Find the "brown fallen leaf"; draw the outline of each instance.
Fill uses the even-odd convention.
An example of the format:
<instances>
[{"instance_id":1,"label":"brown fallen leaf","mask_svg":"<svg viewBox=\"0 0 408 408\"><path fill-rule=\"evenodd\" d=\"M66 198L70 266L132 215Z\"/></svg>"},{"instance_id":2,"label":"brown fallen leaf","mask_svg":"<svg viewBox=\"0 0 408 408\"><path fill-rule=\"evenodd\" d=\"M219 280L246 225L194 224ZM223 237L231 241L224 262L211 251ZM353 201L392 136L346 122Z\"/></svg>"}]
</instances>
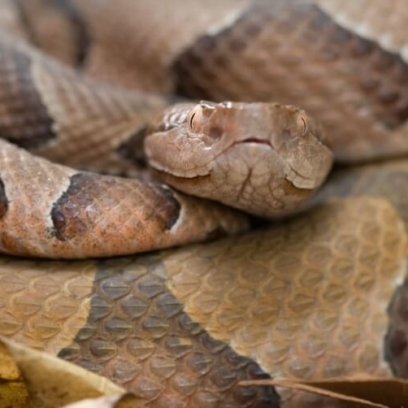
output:
<instances>
[{"instance_id":1,"label":"brown fallen leaf","mask_svg":"<svg viewBox=\"0 0 408 408\"><path fill-rule=\"evenodd\" d=\"M133 394L127 393L122 395L107 397L103 397L95 399L89 399L78 402L73 404L67 405L63 408L132 408L136 406L135 403L139 403L137 399Z\"/></svg>"},{"instance_id":2,"label":"brown fallen leaf","mask_svg":"<svg viewBox=\"0 0 408 408\"><path fill-rule=\"evenodd\" d=\"M22 381L8 381L6 382L0 382L0 407L15 408L29 408L30 406L28 403L28 393L27 389L25 385Z\"/></svg>"},{"instance_id":3,"label":"brown fallen leaf","mask_svg":"<svg viewBox=\"0 0 408 408\"><path fill-rule=\"evenodd\" d=\"M408 380L397 378L338 378L329 380L313 381L305 381L290 379L282 379L277 378L268 380L243 381L239 385L246 386L275 386L295 390L302 391L351 403L355 403L372 408L401 408L408 407Z\"/></svg>"},{"instance_id":4,"label":"brown fallen leaf","mask_svg":"<svg viewBox=\"0 0 408 408\"><path fill-rule=\"evenodd\" d=\"M98 398L104 396L118 396L119 400L125 394L125 390L106 379L73 364L58 358L22 345L0 336L0 406L6 406L12 408L49 408L56 408L89 398ZM124 406L135 406L135 402L142 402L133 397L132 405Z\"/></svg>"},{"instance_id":5,"label":"brown fallen leaf","mask_svg":"<svg viewBox=\"0 0 408 408\"><path fill-rule=\"evenodd\" d=\"M27 407L28 391L25 385L17 366L12 357L9 353L6 345L0 342L0 407L7 407L14 408Z\"/></svg>"},{"instance_id":6,"label":"brown fallen leaf","mask_svg":"<svg viewBox=\"0 0 408 408\"><path fill-rule=\"evenodd\" d=\"M9 353L7 345L0 340L0 379L4 380L13 381L22 381L21 375L16 363L10 353Z\"/></svg>"}]
</instances>

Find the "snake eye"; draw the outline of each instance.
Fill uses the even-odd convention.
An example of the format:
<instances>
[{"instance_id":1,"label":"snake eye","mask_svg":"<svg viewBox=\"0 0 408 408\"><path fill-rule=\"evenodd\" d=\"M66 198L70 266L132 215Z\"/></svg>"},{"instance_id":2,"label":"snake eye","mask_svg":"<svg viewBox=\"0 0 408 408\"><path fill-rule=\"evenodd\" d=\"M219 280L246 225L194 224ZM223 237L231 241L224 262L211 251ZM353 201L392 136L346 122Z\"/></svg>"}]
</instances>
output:
<instances>
[{"instance_id":1,"label":"snake eye","mask_svg":"<svg viewBox=\"0 0 408 408\"><path fill-rule=\"evenodd\" d=\"M191 131L195 132L199 132L201 122L203 117L203 110L200 105L196 105L191 111L188 116L187 118L187 122L189 127Z\"/></svg>"},{"instance_id":2,"label":"snake eye","mask_svg":"<svg viewBox=\"0 0 408 408\"><path fill-rule=\"evenodd\" d=\"M193 129L193 125L194 117L196 116L196 112L194 112L191 116L189 121L189 125L191 129Z\"/></svg>"},{"instance_id":3,"label":"snake eye","mask_svg":"<svg viewBox=\"0 0 408 408\"><path fill-rule=\"evenodd\" d=\"M302 120L304 128L302 136L306 135L306 134L308 130L308 128L306 120L303 117Z\"/></svg>"},{"instance_id":4,"label":"snake eye","mask_svg":"<svg viewBox=\"0 0 408 408\"><path fill-rule=\"evenodd\" d=\"M301 113L297 118L297 120L296 121L299 127L301 137L305 136L308 132L309 128L307 118L306 118L304 113ZM301 129L303 130L300 130Z\"/></svg>"}]
</instances>

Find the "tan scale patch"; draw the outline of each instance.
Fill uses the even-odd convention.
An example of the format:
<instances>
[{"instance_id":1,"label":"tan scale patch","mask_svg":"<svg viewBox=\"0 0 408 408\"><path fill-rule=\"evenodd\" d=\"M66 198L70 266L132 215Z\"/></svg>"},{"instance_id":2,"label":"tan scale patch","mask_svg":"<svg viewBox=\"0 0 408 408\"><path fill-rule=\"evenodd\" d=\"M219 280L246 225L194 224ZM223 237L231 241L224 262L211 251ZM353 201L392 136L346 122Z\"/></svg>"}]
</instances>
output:
<instances>
[{"instance_id":1,"label":"tan scale patch","mask_svg":"<svg viewBox=\"0 0 408 408\"><path fill-rule=\"evenodd\" d=\"M170 278L167 284L172 293L184 304L186 313L209 332L215 338L231 345L238 353L253 358L271 376L305 379L327 378L361 374L388 376L390 372L383 362L383 340L388 322L386 310L396 286L401 283L405 273L407 249L407 238L403 224L391 206L384 200L367 198L333 202L325 205L304 216L289 222L285 226L231 240L227 240L204 246L191 247L170 256L163 261Z\"/></svg>"},{"instance_id":2,"label":"tan scale patch","mask_svg":"<svg viewBox=\"0 0 408 408\"><path fill-rule=\"evenodd\" d=\"M28 0L19 0L18 2L20 24L24 24L24 29L27 35L29 42L45 51L47 54L52 55L68 65L74 65L81 63L80 58L86 58L86 51L88 43L87 32L85 24L77 14L75 9L70 5L70 1Z\"/></svg>"},{"instance_id":3,"label":"tan scale patch","mask_svg":"<svg viewBox=\"0 0 408 408\"><path fill-rule=\"evenodd\" d=\"M2 36L0 43L0 79L1 83L0 92L0 136L27 149L33 149L45 145L51 140L57 138L52 127L53 121L42 101L40 95L32 78L30 69L32 60L30 53L24 51L16 45L18 41L8 40Z\"/></svg>"},{"instance_id":4,"label":"tan scale patch","mask_svg":"<svg viewBox=\"0 0 408 408\"><path fill-rule=\"evenodd\" d=\"M0 0L0 27L2 32L17 38L24 40L28 40L28 33L26 32L17 6L17 2L13 0Z\"/></svg>"},{"instance_id":5,"label":"tan scale patch","mask_svg":"<svg viewBox=\"0 0 408 408\"><path fill-rule=\"evenodd\" d=\"M89 318L90 304L90 296L93 290L93 284L98 264L94 261L76 262L53 262L16 260L11 258L0 257L0 335L5 336L27 346L43 350L56 356L63 349L72 344L79 331L85 324Z\"/></svg>"},{"instance_id":6,"label":"tan scale patch","mask_svg":"<svg viewBox=\"0 0 408 408\"><path fill-rule=\"evenodd\" d=\"M180 2L176 8L172 2L163 2L158 8L157 3L147 0L121 0L98 2L93 1L73 0L74 4L88 24L92 39L92 47L87 62L87 72L96 77L123 85L151 92L172 93L174 85L169 67L178 54L187 47L197 38L212 29L217 30L227 26L239 16L252 0L207 0L204 8L202 0L191 0Z\"/></svg>"},{"instance_id":7,"label":"tan scale patch","mask_svg":"<svg viewBox=\"0 0 408 408\"><path fill-rule=\"evenodd\" d=\"M408 161L404 159L379 163L363 165L356 167L351 167L340 170L334 172L314 199L315 202L322 202L330 197L354 197L359 196L382 197L386 197L397 210L404 223L408 231L408 196L403 192L408 190Z\"/></svg>"},{"instance_id":8,"label":"tan scale patch","mask_svg":"<svg viewBox=\"0 0 408 408\"><path fill-rule=\"evenodd\" d=\"M51 160L74 167L99 172L114 174L135 174L139 167L133 162L129 162L116 151L120 146L140 130L154 114L165 107L168 103L162 98L136 92L130 93L121 88L117 88L85 79L72 71L48 60L39 54L32 66L32 75L43 102L54 121L54 131L58 134L58 138L36 153Z\"/></svg>"},{"instance_id":9,"label":"tan scale patch","mask_svg":"<svg viewBox=\"0 0 408 408\"><path fill-rule=\"evenodd\" d=\"M407 37L408 11L405 0L392 0L388 1L378 0L361 0L357 1L349 0L317 0L316 3L340 25L363 37L377 42L386 50L394 53L401 54L405 61L408 61L408 41Z\"/></svg>"}]
</instances>

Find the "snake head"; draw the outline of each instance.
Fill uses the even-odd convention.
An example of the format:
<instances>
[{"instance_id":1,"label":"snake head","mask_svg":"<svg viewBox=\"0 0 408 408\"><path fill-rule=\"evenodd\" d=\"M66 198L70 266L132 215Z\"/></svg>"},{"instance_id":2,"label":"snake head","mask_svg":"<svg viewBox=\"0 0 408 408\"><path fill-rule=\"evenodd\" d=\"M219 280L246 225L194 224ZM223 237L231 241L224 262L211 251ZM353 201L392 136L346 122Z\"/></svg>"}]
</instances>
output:
<instances>
[{"instance_id":1,"label":"snake head","mask_svg":"<svg viewBox=\"0 0 408 408\"><path fill-rule=\"evenodd\" d=\"M198 104L188 104L176 105L168 109L147 136L145 140L145 151L150 164L166 182L187 193L217 200L260 215L274 216L276 212L284 212L288 207L293 208L321 185L330 170L333 158L330 150L325 146L323 133L319 126L302 110L295 107L269 103L235 103L231 102L215 103L203 101Z\"/></svg>"}]
</instances>

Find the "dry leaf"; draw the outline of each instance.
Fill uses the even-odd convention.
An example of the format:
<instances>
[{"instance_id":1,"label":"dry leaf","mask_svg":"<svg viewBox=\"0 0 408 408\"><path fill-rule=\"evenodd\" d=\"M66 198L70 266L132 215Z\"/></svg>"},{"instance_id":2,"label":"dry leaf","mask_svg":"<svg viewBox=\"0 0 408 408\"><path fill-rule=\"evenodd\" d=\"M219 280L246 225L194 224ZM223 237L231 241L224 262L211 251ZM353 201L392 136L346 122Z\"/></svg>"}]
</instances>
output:
<instances>
[{"instance_id":1,"label":"dry leaf","mask_svg":"<svg viewBox=\"0 0 408 408\"><path fill-rule=\"evenodd\" d=\"M22 379L17 365L10 354L8 348L6 344L3 344L0 340L0 379L11 381L22 381Z\"/></svg>"},{"instance_id":2,"label":"dry leaf","mask_svg":"<svg viewBox=\"0 0 408 408\"><path fill-rule=\"evenodd\" d=\"M95 399L89 399L79 402L65 406L64 408L132 408L136 406L140 401L133 395L128 393L126 394L110 397L103 397Z\"/></svg>"},{"instance_id":3,"label":"dry leaf","mask_svg":"<svg viewBox=\"0 0 408 408\"><path fill-rule=\"evenodd\" d=\"M119 396L119 400L125 394L125 390L106 379L75 365L53 356L18 344L0 336L0 379L4 382L0 388L0 406L7 406L14 408L26 407L36 408L59 407L89 398L98 398L104 396ZM137 401L134 397L133 403ZM3 403L7 400L7 405Z\"/></svg>"},{"instance_id":4,"label":"dry leaf","mask_svg":"<svg viewBox=\"0 0 408 408\"><path fill-rule=\"evenodd\" d=\"M0 407L15 408L29 408L30 406L27 401L28 401L28 393L27 389L25 385L22 381L18 382L16 381L8 381L4 383L0 382Z\"/></svg>"}]
</instances>

